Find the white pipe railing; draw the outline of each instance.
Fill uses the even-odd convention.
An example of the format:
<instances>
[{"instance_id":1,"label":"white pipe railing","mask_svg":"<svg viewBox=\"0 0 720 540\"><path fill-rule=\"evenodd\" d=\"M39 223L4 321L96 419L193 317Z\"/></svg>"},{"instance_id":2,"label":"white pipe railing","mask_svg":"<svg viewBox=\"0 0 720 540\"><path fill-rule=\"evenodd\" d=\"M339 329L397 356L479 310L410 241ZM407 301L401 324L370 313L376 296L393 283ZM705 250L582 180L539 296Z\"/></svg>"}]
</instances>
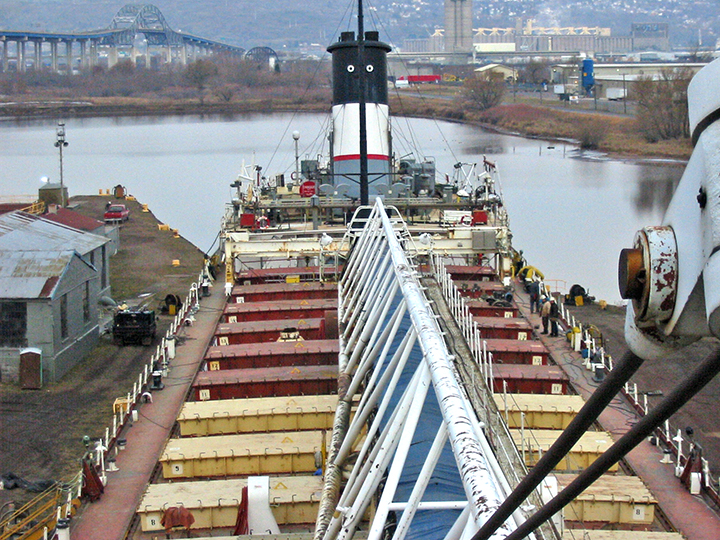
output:
<instances>
[{"instance_id":1,"label":"white pipe railing","mask_svg":"<svg viewBox=\"0 0 720 540\"><path fill-rule=\"evenodd\" d=\"M340 320L346 324L342 338L341 379L348 379L348 388L357 389L368 374L375 387L366 382L361 403L347 429L344 441L329 459L328 470L333 473L343 464L355 441L362 442L344 490L327 521L319 519L315 538L350 538L369 505L374 499L379 483L386 478L373 521L369 526L369 538L379 539L385 520L384 515L393 499L394 491L430 382L433 387L467 498L470 518L468 526L476 530L494 512L508 492L498 480L500 468L493 453L485 453L489 447L471 405L456 376L452 360L435 317L423 292L413 263L407 258L408 232L396 209L384 207L379 198L369 213L364 229L355 236L355 243L340 284ZM479 336L465 301L446 276L444 286L451 296L451 308L467 340L477 352L480 348ZM412 350L418 350L418 344L423 358L396 406L400 377ZM391 358L387 342L393 341L405 310L412 325ZM497 538L505 537L514 527L511 519L499 532ZM368 410L375 414L375 419L363 434L362 427L367 426ZM402 520L409 520L417 507L409 509L407 504ZM320 514L327 515L325 507L329 498L324 491ZM413 489L417 493L425 489L420 478ZM434 459L429 457L424 468L432 468ZM392 330L378 329L382 325L390 325Z\"/></svg>"},{"instance_id":2,"label":"white pipe railing","mask_svg":"<svg viewBox=\"0 0 720 540\"><path fill-rule=\"evenodd\" d=\"M163 377L167 375L171 358L169 352L168 342L174 340L180 328L187 324L199 306L199 286L207 272L207 267L200 272L197 283L192 283L184 304L180 306L169 326L165 336L161 340L161 344L157 346L155 354L151 355L148 363L143 365L137 379L133 383L132 390L125 395L123 401L118 404L117 410L113 410L112 426L107 426L104 430L104 436L100 438L101 451L95 459L95 465L100 467L100 473L104 484L107 480L106 471L110 473L111 469L106 469L105 465L111 457L110 454L113 449L117 452L116 443L127 426L132 423L132 411L140 402L147 386L148 381L157 367L161 367L163 371ZM82 470L80 474L82 485Z\"/></svg>"},{"instance_id":3,"label":"white pipe railing","mask_svg":"<svg viewBox=\"0 0 720 540\"><path fill-rule=\"evenodd\" d=\"M613 357L606 355L603 347L598 347L594 336L580 323L562 306L562 316L567 324L571 324L571 328L582 328L578 341L584 343L587 356L584 363L589 370L597 367L611 371L614 367ZM675 459L675 472L678 477L681 473L683 465L687 462L688 456L683 451L683 446L687 441L689 449L694 442L692 437L683 438L682 429L674 428L667 419L663 425L655 429L654 435L670 452ZM621 391L640 416L646 415L650 409L648 399L648 393L639 390L637 383L629 381L625 383ZM712 478L710 464L703 457L703 487L715 501L720 501L720 478ZM675 436L670 435L675 432Z\"/></svg>"}]
</instances>

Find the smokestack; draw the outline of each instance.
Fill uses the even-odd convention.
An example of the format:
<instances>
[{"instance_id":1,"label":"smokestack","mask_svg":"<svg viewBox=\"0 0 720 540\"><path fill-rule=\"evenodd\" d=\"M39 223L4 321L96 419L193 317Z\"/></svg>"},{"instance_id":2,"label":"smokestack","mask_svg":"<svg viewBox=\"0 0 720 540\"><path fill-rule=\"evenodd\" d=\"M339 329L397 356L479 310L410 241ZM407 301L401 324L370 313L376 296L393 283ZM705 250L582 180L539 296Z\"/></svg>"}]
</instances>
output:
<instances>
[{"instance_id":1,"label":"smokestack","mask_svg":"<svg viewBox=\"0 0 720 540\"><path fill-rule=\"evenodd\" d=\"M390 184L390 142L387 82L387 53L392 49L389 45L379 41L378 31L367 31L364 36L364 66L358 66L358 41L354 32L343 32L338 41L327 48L332 55L333 77L333 95L332 168L335 186L346 184L348 188L347 195L354 199L359 199L360 193L359 74L360 69L364 69L367 136L368 173L369 191L371 199L380 194L373 184L378 183Z\"/></svg>"}]
</instances>

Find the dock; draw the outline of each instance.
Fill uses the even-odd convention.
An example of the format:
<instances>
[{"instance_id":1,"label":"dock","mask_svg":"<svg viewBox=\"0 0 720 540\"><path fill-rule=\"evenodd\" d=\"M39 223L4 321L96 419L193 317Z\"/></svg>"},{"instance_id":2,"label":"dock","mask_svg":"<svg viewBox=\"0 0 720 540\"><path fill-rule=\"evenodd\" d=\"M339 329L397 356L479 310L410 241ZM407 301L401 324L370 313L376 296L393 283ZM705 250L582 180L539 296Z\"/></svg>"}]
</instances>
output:
<instances>
[{"instance_id":1,"label":"dock","mask_svg":"<svg viewBox=\"0 0 720 540\"><path fill-rule=\"evenodd\" d=\"M124 538L135 518L137 505L154 473L159 458L210 342L226 299L218 287L211 296L201 300L201 308L195 316L194 325L182 327L183 345L177 347L174 361L168 377L164 378L165 389L152 393L153 401L142 405L139 410L139 419L122 434L127 442L124 450L118 451L115 460L118 471L108 472L108 482L101 498L89 505L72 521L71 536L74 540L98 540L98 525L102 523L103 537L109 540Z\"/></svg>"},{"instance_id":2,"label":"dock","mask_svg":"<svg viewBox=\"0 0 720 540\"><path fill-rule=\"evenodd\" d=\"M662 513L673 526L686 537L693 540L715 540L720 533L720 516L701 498L692 496L687 489L674 474L674 464L664 462L664 455L660 448L646 440L639 445L624 458L623 466L642 479L654 498ZM584 367L581 354L571 350L565 338L555 338L540 334L541 341L546 344L552 356L558 359L558 367L562 369L579 395L586 399L599 384L593 380L593 373ZM599 419L600 426L615 440L621 437L639 418L628 402L622 395L618 395L602 413ZM530 313L529 297L520 287L516 286L516 300L523 316L535 324L540 325L540 315ZM588 537L594 540L594 535ZM602 536L596 537L605 540Z\"/></svg>"}]
</instances>

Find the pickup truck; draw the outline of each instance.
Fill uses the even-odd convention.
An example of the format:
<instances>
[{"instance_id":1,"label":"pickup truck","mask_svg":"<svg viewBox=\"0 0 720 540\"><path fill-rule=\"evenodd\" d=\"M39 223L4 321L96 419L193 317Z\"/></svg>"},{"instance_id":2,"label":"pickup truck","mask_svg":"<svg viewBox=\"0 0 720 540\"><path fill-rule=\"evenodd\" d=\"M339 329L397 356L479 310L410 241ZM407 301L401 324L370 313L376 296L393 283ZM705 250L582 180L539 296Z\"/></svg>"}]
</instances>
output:
<instances>
[{"instance_id":1,"label":"pickup truck","mask_svg":"<svg viewBox=\"0 0 720 540\"><path fill-rule=\"evenodd\" d=\"M104 222L123 222L129 220L129 209L123 204L110 204L106 209L104 216Z\"/></svg>"}]
</instances>

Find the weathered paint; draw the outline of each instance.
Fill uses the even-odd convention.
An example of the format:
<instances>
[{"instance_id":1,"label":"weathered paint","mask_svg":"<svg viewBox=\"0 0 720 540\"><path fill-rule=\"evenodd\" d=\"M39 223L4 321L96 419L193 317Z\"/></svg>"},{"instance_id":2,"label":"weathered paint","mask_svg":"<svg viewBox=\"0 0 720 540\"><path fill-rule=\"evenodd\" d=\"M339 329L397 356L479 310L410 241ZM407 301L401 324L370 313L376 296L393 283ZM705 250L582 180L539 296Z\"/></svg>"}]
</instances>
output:
<instances>
[{"instance_id":1,"label":"weathered paint","mask_svg":"<svg viewBox=\"0 0 720 540\"><path fill-rule=\"evenodd\" d=\"M246 343L265 343L278 341L285 330L295 329L303 340L312 340L327 339L325 318L312 318L310 319L288 319L251 321L240 323L220 323L216 329L214 343L216 345L234 345Z\"/></svg>"},{"instance_id":2,"label":"weathered paint","mask_svg":"<svg viewBox=\"0 0 720 540\"><path fill-rule=\"evenodd\" d=\"M506 364L516 364L547 365L549 356L549 352L545 346L541 341L518 340L508 339L485 339L485 348L488 352L492 353L494 362L500 362Z\"/></svg>"},{"instance_id":3,"label":"weathered paint","mask_svg":"<svg viewBox=\"0 0 720 540\"><path fill-rule=\"evenodd\" d=\"M474 298L479 299L486 295L492 296L495 292L501 294L505 293L505 286L501 283L497 281L469 281L461 281L457 283L461 295L468 298Z\"/></svg>"},{"instance_id":4,"label":"weathered paint","mask_svg":"<svg viewBox=\"0 0 720 540\"><path fill-rule=\"evenodd\" d=\"M645 284L642 299L635 304L638 319L642 321L650 321L665 322L670 318L674 309L677 290L678 268L678 259L677 246L673 229L669 227L646 227L636 234L635 247L642 250L643 256L644 276Z\"/></svg>"},{"instance_id":5,"label":"weathered paint","mask_svg":"<svg viewBox=\"0 0 720 540\"><path fill-rule=\"evenodd\" d=\"M331 429L337 404L337 395L311 395L305 396L268 397L240 400L222 400L185 402L177 420L181 436L185 437L240 433L266 432L287 430L292 431L323 429Z\"/></svg>"},{"instance_id":6,"label":"weathered paint","mask_svg":"<svg viewBox=\"0 0 720 540\"><path fill-rule=\"evenodd\" d=\"M193 398L201 401L216 399L249 398L268 396L282 396L312 394L328 394L336 392L338 372L337 366L292 366L288 367L235 369L215 371L206 371L198 373L192 388Z\"/></svg>"},{"instance_id":7,"label":"weathered paint","mask_svg":"<svg viewBox=\"0 0 720 540\"><path fill-rule=\"evenodd\" d=\"M454 281L497 281L497 274L494 268L487 266L472 266L446 265L445 267Z\"/></svg>"},{"instance_id":8,"label":"weathered paint","mask_svg":"<svg viewBox=\"0 0 720 540\"><path fill-rule=\"evenodd\" d=\"M285 366L336 365L340 346L336 340L324 340L304 341L292 341L265 343L253 343L210 347L205 356L205 365L210 371L250 368L264 368Z\"/></svg>"},{"instance_id":9,"label":"weathered paint","mask_svg":"<svg viewBox=\"0 0 720 540\"><path fill-rule=\"evenodd\" d=\"M236 286L232 289L231 296L231 302L237 303L239 298L246 303L252 302L284 300L303 299L328 299L337 298L337 284L331 283L306 282L296 283L278 283Z\"/></svg>"},{"instance_id":10,"label":"weathered paint","mask_svg":"<svg viewBox=\"0 0 720 540\"><path fill-rule=\"evenodd\" d=\"M472 300L467 302L468 307L471 315L481 317L501 317L514 318L519 316L519 311L517 307L513 305L508 307L506 306L494 306L489 304L483 300Z\"/></svg>"},{"instance_id":11,"label":"weathered paint","mask_svg":"<svg viewBox=\"0 0 720 540\"><path fill-rule=\"evenodd\" d=\"M568 394L569 379L563 370L557 366L539 365L497 364L493 366L493 388L495 392L503 392L504 388L511 393L519 393L540 394L544 393L555 394Z\"/></svg>"},{"instance_id":12,"label":"weathered paint","mask_svg":"<svg viewBox=\"0 0 720 540\"><path fill-rule=\"evenodd\" d=\"M327 311L337 311L337 299L315 299L305 300L298 300L279 301L267 302L239 303L227 304L223 314L223 322L241 322L248 321L311 318L324 317Z\"/></svg>"},{"instance_id":13,"label":"weathered paint","mask_svg":"<svg viewBox=\"0 0 720 540\"><path fill-rule=\"evenodd\" d=\"M575 395L529 394L513 393L496 393L493 398L499 410L507 420L508 428L519 428L523 426L532 429L553 429L564 430L573 419L584 404L583 397Z\"/></svg>"},{"instance_id":14,"label":"weathered paint","mask_svg":"<svg viewBox=\"0 0 720 540\"><path fill-rule=\"evenodd\" d=\"M474 322L477 323L481 338L488 339L502 339L525 340L533 339L534 330L532 325L527 319L521 318L489 317L473 317Z\"/></svg>"},{"instance_id":15,"label":"weathered paint","mask_svg":"<svg viewBox=\"0 0 720 540\"><path fill-rule=\"evenodd\" d=\"M238 284L258 284L277 281L279 279L285 280L289 276L298 276L301 281L317 281L319 278L319 266L309 266L307 267L250 269L239 272L236 276ZM323 272L327 275L334 274L336 269L332 265L324 268Z\"/></svg>"},{"instance_id":16,"label":"weathered paint","mask_svg":"<svg viewBox=\"0 0 720 540\"><path fill-rule=\"evenodd\" d=\"M163 510L169 506L182 506L191 511L195 520L193 529L215 529L223 527L235 527L243 487L248 484L246 479L220 480L150 484L137 510L141 520L142 531L159 531L164 530L161 524ZM322 477L306 475L293 477L271 477L269 497L275 518L279 525L304 524L314 523L322 484Z\"/></svg>"}]
</instances>

